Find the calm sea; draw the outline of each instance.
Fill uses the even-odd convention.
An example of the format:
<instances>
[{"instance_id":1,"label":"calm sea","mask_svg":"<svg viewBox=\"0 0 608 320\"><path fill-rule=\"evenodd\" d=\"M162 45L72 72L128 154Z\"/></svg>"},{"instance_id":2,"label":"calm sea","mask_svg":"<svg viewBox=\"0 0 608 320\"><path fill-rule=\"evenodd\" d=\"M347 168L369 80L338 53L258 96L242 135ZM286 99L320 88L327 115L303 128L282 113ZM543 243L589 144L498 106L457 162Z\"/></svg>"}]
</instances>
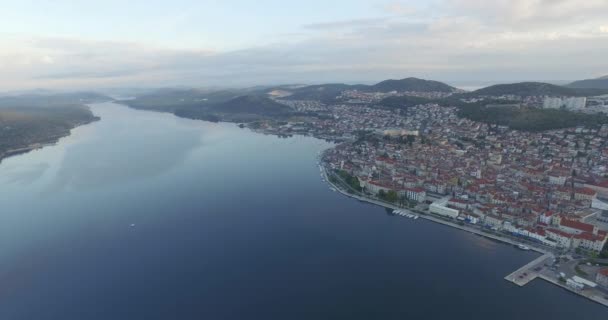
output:
<instances>
[{"instance_id":1,"label":"calm sea","mask_svg":"<svg viewBox=\"0 0 608 320\"><path fill-rule=\"evenodd\" d=\"M0 165L0 319L78 319L282 319L607 319L607 309L539 280L521 289L503 280L504 276L534 258L535 254L429 222L389 216L384 209L346 198L328 189L320 178L315 156L331 144L308 137L280 138L253 133L232 124L192 121L165 114L133 110L111 103L93 105L93 111L103 120L74 130L72 135L53 146L4 160Z\"/></svg>"}]
</instances>

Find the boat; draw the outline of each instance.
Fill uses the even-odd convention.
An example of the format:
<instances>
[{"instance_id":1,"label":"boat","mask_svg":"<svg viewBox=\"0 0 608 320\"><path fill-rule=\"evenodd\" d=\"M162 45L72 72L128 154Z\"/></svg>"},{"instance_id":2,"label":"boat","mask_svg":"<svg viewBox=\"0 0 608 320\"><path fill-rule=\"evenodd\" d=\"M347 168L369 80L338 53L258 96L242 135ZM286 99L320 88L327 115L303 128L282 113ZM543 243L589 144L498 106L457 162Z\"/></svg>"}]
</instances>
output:
<instances>
[{"instance_id":1,"label":"boat","mask_svg":"<svg viewBox=\"0 0 608 320\"><path fill-rule=\"evenodd\" d=\"M414 216L414 220L418 219L419 217L420 216L416 215Z\"/></svg>"},{"instance_id":2,"label":"boat","mask_svg":"<svg viewBox=\"0 0 608 320\"><path fill-rule=\"evenodd\" d=\"M135 227L135 224L130 224L130 227L133 228Z\"/></svg>"},{"instance_id":3,"label":"boat","mask_svg":"<svg viewBox=\"0 0 608 320\"><path fill-rule=\"evenodd\" d=\"M519 244L517 245L519 249L527 251L531 249L529 247L522 244Z\"/></svg>"}]
</instances>

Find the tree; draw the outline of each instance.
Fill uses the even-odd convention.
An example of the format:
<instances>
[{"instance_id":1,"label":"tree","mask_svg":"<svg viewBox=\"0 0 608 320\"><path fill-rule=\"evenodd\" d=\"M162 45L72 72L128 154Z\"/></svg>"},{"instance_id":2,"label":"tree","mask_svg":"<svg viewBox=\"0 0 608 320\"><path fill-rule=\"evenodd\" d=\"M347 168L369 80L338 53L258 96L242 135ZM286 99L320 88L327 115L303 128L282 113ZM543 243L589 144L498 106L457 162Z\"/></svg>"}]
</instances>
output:
<instances>
[{"instance_id":1,"label":"tree","mask_svg":"<svg viewBox=\"0 0 608 320\"><path fill-rule=\"evenodd\" d=\"M390 202L394 202L398 201L399 197L397 193L393 190L390 190L386 195L386 200Z\"/></svg>"},{"instance_id":2,"label":"tree","mask_svg":"<svg viewBox=\"0 0 608 320\"><path fill-rule=\"evenodd\" d=\"M382 188L378 193L378 197L382 199L385 199L386 195L386 193Z\"/></svg>"}]
</instances>

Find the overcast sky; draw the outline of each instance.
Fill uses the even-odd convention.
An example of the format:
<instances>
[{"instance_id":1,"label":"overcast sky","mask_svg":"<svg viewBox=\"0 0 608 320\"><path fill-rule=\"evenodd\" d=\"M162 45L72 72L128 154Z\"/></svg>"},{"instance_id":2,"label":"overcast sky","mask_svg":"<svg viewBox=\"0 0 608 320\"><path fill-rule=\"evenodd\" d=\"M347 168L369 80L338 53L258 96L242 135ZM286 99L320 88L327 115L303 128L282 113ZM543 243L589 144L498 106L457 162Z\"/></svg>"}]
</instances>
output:
<instances>
[{"instance_id":1,"label":"overcast sky","mask_svg":"<svg viewBox=\"0 0 608 320\"><path fill-rule=\"evenodd\" d=\"M431 0L427 1L331 0L290 1L286 0L183 0L161 1L149 0L55 1L0 0L0 90L36 88L72 88L164 86L244 86L285 83L372 82L388 78L420 77L451 82L468 81L558 80L591 78L608 74L608 0Z\"/></svg>"}]
</instances>

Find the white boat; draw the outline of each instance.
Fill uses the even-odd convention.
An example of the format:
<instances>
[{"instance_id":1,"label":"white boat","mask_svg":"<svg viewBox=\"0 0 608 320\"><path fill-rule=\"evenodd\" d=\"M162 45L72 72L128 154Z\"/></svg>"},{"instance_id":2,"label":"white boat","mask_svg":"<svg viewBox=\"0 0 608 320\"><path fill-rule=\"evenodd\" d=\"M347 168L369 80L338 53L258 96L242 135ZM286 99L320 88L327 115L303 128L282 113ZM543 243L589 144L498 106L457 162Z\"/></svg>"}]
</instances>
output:
<instances>
[{"instance_id":1,"label":"white boat","mask_svg":"<svg viewBox=\"0 0 608 320\"><path fill-rule=\"evenodd\" d=\"M135 224L130 224L130 227L133 228L135 227Z\"/></svg>"},{"instance_id":2,"label":"white boat","mask_svg":"<svg viewBox=\"0 0 608 320\"><path fill-rule=\"evenodd\" d=\"M416 215L414 216L414 220L418 219L419 217L420 216Z\"/></svg>"},{"instance_id":3,"label":"white boat","mask_svg":"<svg viewBox=\"0 0 608 320\"><path fill-rule=\"evenodd\" d=\"M518 244L518 247L519 249L527 251L531 249L529 247L522 244Z\"/></svg>"}]
</instances>

